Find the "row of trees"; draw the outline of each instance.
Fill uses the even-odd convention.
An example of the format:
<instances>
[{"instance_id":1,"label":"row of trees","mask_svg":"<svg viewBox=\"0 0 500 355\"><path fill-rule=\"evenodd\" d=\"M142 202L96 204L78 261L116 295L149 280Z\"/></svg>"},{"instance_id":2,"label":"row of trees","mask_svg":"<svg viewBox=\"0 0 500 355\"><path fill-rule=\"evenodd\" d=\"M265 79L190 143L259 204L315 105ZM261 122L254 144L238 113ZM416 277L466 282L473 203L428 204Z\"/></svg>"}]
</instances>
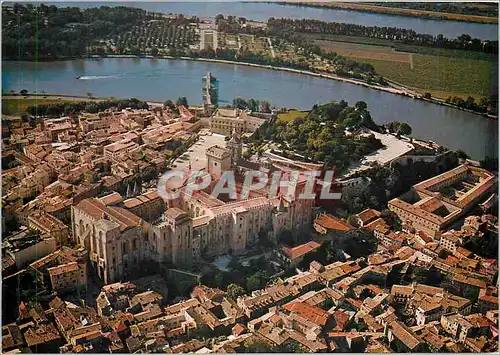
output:
<instances>
[{"instance_id":1,"label":"row of trees","mask_svg":"<svg viewBox=\"0 0 500 355\"><path fill-rule=\"evenodd\" d=\"M411 135L412 131L412 129L410 125L404 122L399 122L395 121L384 125L385 129L390 133L393 133L399 135L403 135L407 136Z\"/></svg>"},{"instance_id":2,"label":"row of trees","mask_svg":"<svg viewBox=\"0 0 500 355\"><path fill-rule=\"evenodd\" d=\"M493 115L498 116L498 100L496 96L492 95L490 96L481 98L479 102L476 102L474 98L470 96L465 100L459 97L453 96L452 98L451 96L446 99L447 103L466 109L474 111Z\"/></svg>"},{"instance_id":3,"label":"row of trees","mask_svg":"<svg viewBox=\"0 0 500 355\"><path fill-rule=\"evenodd\" d=\"M196 58L202 58L217 59L235 61L289 68L303 70L315 71L308 61L300 60L296 60L289 58L284 59L278 56L274 58L269 55L249 51L246 47L239 50L222 48L212 49L197 50L189 49L173 48L169 50L168 54L175 57L181 57L186 56ZM295 40L297 45L306 45L303 50L312 54L313 49L319 49L321 55L330 60L335 69L331 72L341 76L350 77L383 83L383 79L376 75L374 68L369 64L359 63L332 53L322 52L316 45L314 48L305 42L299 41L299 36Z\"/></svg>"},{"instance_id":4,"label":"row of trees","mask_svg":"<svg viewBox=\"0 0 500 355\"><path fill-rule=\"evenodd\" d=\"M83 111L91 113L96 113L113 107L119 110L126 108L141 109L146 109L150 106L146 102L135 98L130 99L97 101L89 102L85 101L77 102L65 102L53 104L40 104L29 106L26 110L27 113L33 116L46 117L59 117L78 113Z\"/></svg>"},{"instance_id":5,"label":"row of trees","mask_svg":"<svg viewBox=\"0 0 500 355\"><path fill-rule=\"evenodd\" d=\"M248 109L254 112L271 113L271 107L269 102L265 100L260 101L250 98L252 99L245 100L244 98L240 97L236 97L233 101L233 107L235 108L244 109Z\"/></svg>"},{"instance_id":6,"label":"row of trees","mask_svg":"<svg viewBox=\"0 0 500 355\"><path fill-rule=\"evenodd\" d=\"M377 2L373 5L388 7L393 7L427 11L453 13L468 15L498 17L498 6L495 4L482 3L478 6L473 3L459 3L443 2L439 3L431 2Z\"/></svg>"},{"instance_id":7,"label":"row of trees","mask_svg":"<svg viewBox=\"0 0 500 355\"><path fill-rule=\"evenodd\" d=\"M365 37L381 39L387 39L396 42L414 45L441 48L469 50L495 54L498 53L498 41L482 40L463 34L454 39L447 38L440 34L436 36L418 33L413 30L409 29L390 27L368 26L342 23L330 22L308 19L280 19L270 18L268 21L268 26L270 33L280 37L288 33L316 33L336 35L341 35Z\"/></svg>"},{"instance_id":8,"label":"row of trees","mask_svg":"<svg viewBox=\"0 0 500 355\"><path fill-rule=\"evenodd\" d=\"M121 53L129 52L135 54L147 52L154 54L158 54L160 49L179 48L186 48L190 45L195 43L197 39L194 26L189 25L193 22L182 17L177 17L173 19L159 19L146 22L136 25L129 31L114 36L110 41L110 45L115 47L116 52Z\"/></svg>"}]
</instances>

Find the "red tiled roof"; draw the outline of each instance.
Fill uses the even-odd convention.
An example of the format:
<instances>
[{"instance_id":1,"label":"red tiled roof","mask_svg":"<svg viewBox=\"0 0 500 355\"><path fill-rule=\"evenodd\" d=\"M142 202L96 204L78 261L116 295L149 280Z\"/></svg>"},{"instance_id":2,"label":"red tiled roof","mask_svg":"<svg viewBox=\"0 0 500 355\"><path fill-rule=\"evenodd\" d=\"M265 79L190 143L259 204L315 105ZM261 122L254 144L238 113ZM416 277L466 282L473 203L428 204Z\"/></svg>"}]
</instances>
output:
<instances>
[{"instance_id":1,"label":"red tiled roof","mask_svg":"<svg viewBox=\"0 0 500 355\"><path fill-rule=\"evenodd\" d=\"M294 260L303 256L310 252L315 250L322 246L318 243L314 241L310 241L306 243L293 248L285 247L282 248L282 250L286 256L292 260Z\"/></svg>"},{"instance_id":2,"label":"red tiled roof","mask_svg":"<svg viewBox=\"0 0 500 355\"><path fill-rule=\"evenodd\" d=\"M85 199L76 205L77 208L80 209L91 216L95 220L105 219L107 217L120 225L120 229L123 231L127 229L139 226L141 222L140 218L134 214L123 208L106 206L103 202L97 199Z\"/></svg>"},{"instance_id":3,"label":"red tiled roof","mask_svg":"<svg viewBox=\"0 0 500 355\"><path fill-rule=\"evenodd\" d=\"M465 284L475 286L481 288L486 288L486 282L485 282L481 280L465 276L458 274L453 278L453 281L459 282Z\"/></svg>"},{"instance_id":4,"label":"red tiled roof","mask_svg":"<svg viewBox=\"0 0 500 355\"><path fill-rule=\"evenodd\" d=\"M348 231L354 229L354 228L344 221L336 218L332 216L324 214L322 214L315 219L314 222L324 228L329 229L343 231Z\"/></svg>"},{"instance_id":5,"label":"red tiled roof","mask_svg":"<svg viewBox=\"0 0 500 355\"><path fill-rule=\"evenodd\" d=\"M421 239L426 243L428 243L432 242L432 238L429 237L426 233L422 231L418 231L418 234Z\"/></svg>"},{"instance_id":6,"label":"red tiled roof","mask_svg":"<svg viewBox=\"0 0 500 355\"><path fill-rule=\"evenodd\" d=\"M300 302L295 302L289 303L283 307L290 312L297 313L302 317L316 324L321 326L325 326L330 316L330 314L322 309L316 306L310 305L306 303Z\"/></svg>"},{"instance_id":7,"label":"red tiled roof","mask_svg":"<svg viewBox=\"0 0 500 355\"><path fill-rule=\"evenodd\" d=\"M241 335L242 334L246 331L246 327L244 325L237 323L232 329L233 334L237 335Z\"/></svg>"},{"instance_id":8,"label":"red tiled roof","mask_svg":"<svg viewBox=\"0 0 500 355\"><path fill-rule=\"evenodd\" d=\"M369 223L362 227L364 229L368 230L372 232L380 225L385 226L386 228L388 227L387 224L383 218L378 218L373 221Z\"/></svg>"},{"instance_id":9,"label":"red tiled roof","mask_svg":"<svg viewBox=\"0 0 500 355\"><path fill-rule=\"evenodd\" d=\"M375 219L380 216L380 212L373 209L366 209L356 215L362 222L364 224Z\"/></svg>"},{"instance_id":10,"label":"red tiled roof","mask_svg":"<svg viewBox=\"0 0 500 355\"><path fill-rule=\"evenodd\" d=\"M335 321L335 326L334 331L340 331L344 330L344 328L349 320L350 317L348 313L337 310L336 309L333 313L333 317Z\"/></svg>"}]
</instances>

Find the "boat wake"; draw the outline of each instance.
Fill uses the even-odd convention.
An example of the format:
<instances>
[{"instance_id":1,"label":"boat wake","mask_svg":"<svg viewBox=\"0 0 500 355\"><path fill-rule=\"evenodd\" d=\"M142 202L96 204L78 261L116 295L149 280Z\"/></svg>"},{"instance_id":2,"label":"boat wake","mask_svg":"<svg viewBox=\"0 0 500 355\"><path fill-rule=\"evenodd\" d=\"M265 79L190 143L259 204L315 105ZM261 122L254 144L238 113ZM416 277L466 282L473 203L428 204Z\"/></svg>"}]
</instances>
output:
<instances>
[{"instance_id":1,"label":"boat wake","mask_svg":"<svg viewBox=\"0 0 500 355\"><path fill-rule=\"evenodd\" d=\"M96 80L109 79L114 78L117 76L109 75L104 75L100 76L98 75L96 76L78 76L77 79L80 80Z\"/></svg>"}]
</instances>

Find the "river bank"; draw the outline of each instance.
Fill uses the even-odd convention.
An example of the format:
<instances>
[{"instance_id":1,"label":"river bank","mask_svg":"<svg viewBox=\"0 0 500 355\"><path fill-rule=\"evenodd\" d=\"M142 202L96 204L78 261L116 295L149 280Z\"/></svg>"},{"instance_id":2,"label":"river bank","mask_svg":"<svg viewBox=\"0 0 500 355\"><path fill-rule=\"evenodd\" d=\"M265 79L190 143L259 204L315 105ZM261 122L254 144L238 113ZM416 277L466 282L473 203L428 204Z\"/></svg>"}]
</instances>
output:
<instances>
[{"instance_id":1,"label":"river bank","mask_svg":"<svg viewBox=\"0 0 500 355\"><path fill-rule=\"evenodd\" d=\"M357 3L331 2L302 2L280 1L269 1L265 3L285 5L283 6L295 6L319 8L336 9L373 13L398 16L425 17L430 19L455 21L488 24L498 24L498 18L485 16L460 14L456 13L430 11L402 8L389 7L372 5Z\"/></svg>"},{"instance_id":2,"label":"river bank","mask_svg":"<svg viewBox=\"0 0 500 355\"><path fill-rule=\"evenodd\" d=\"M176 57L165 55L151 56L153 55L106 55L105 58L144 59L156 60L160 59L175 60L183 60L207 62L226 64L247 66L252 67L271 70L276 70L322 78L332 80L348 83L365 87L371 89L385 92L431 103L456 109L485 117L489 119L497 120L499 116L490 115L483 113L465 109L448 103L443 100L435 98L425 98L420 94L412 89L386 79L390 86L382 86L368 83L360 80L338 76L337 75L290 68L244 62L226 60L210 58ZM99 60L101 56L89 56L89 58Z\"/></svg>"},{"instance_id":3,"label":"river bank","mask_svg":"<svg viewBox=\"0 0 500 355\"><path fill-rule=\"evenodd\" d=\"M424 98L421 93L403 85L387 79L386 80L390 85L384 86L368 83L358 79L342 77L337 75L327 73L283 67L245 62L226 60L211 58L187 57L177 57L166 55L159 55L155 56L147 54L134 55L126 54L107 54L103 56L99 55L90 55L83 58L93 59L98 61L105 58L114 59L138 59L161 60L179 60L203 62L244 66L270 70L287 72L342 82L360 86L374 90L389 93L435 104L456 109L491 119L498 120L497 116L487 114L459 107L448 103L443 100L436 98ZM64 97L66 95L61 95L54 93L53 95ZM71 59L82 59L81 57ZM67 57L63 60L69 60ZM88 98L83 95L82 98Z\"/></svg>"},{"instance_id":4,"label":"river bank","mask_svg":"<svg viewBox=\"0 0 500 355\"><path fill-rule=\"evenodd\" d=\"M202 79L209 71L219 79L219 105L231 104L235 97L268 101L277 108L287 107L308 110L316 104L343 100L351 104L361 100L367 103L372 117L378 125L398 121L406 121L412 128L412 137L427 139L438 142L454 150L461 149L475 159L482 159L486 156L496 157L498 153L498 121L483 118L471 113L414 99L403 95L389 95L382 91L330 79L278 70L268 70L242 65L190 60L180 60L124 59L104 58L100 60L80 60L46 63L20 62L3 62L2 85L4 93L18 93L25 90L29 93L41 93L45 92L84 97L90 93L92 97L138 98L143 101L163 102L168 99L175 100L179 97L186 97L190 105L199 105L203 103L202 92Z\"/></svg>"}]
</instances>

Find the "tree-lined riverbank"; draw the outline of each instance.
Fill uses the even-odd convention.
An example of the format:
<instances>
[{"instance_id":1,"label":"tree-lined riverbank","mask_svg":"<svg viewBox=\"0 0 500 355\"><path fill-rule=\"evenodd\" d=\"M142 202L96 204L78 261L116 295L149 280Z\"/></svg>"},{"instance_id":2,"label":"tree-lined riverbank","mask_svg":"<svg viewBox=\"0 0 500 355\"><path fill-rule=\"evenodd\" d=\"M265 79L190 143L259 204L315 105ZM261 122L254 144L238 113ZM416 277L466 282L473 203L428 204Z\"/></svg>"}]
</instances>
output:
<instances>
[{"instance_id":1,"label":"tree-lined riverbank","mask_svg":"<svg viewBox=\"0 0 500 355\"><path fill-rule=\"evenodd\" d=\"M332 9L338 9L373 13L391 15L431 18L433 19L459 21L479 23L498 24L498 20L497 16L486 16L447 12L422 10L418 9L392 6L367 4L346 2L302 2L280 1L273 1L269 3L274 3L282 5L323 8Z\"/></svg>"},{"instance_id":2,"label":"tree-lined riverbank","mask_svg":"<svg viewBox=\"0 0 500 355\"><path fill-rule=\"evenodd\" d=\"M371 108L371 114L379 124L405 120L413 129L413 137L433 140L453 149L462 149L475 159L481 159L485 156L496 156L498 147L498 123L470 113L400 95L395 95L342 81L334 80L311 75L298 75L290 71L264 69L259 67L207 61L183 60L169 60L105 58L98 60L79 60L44 63L20 62L4 62L2 84L4 92L26 90L30 93L63 93L67 95L84 96L90 92L94 97L137 98L141 100L160 102L181 96L186 97L189 104L202 104L201 79L210 70L219 80L219 105L230 104L236 96L270 101L273 106L307 109L314 105L334 100L345 100L349 102L365 101Z\"/></svg>"}]
</instances>

